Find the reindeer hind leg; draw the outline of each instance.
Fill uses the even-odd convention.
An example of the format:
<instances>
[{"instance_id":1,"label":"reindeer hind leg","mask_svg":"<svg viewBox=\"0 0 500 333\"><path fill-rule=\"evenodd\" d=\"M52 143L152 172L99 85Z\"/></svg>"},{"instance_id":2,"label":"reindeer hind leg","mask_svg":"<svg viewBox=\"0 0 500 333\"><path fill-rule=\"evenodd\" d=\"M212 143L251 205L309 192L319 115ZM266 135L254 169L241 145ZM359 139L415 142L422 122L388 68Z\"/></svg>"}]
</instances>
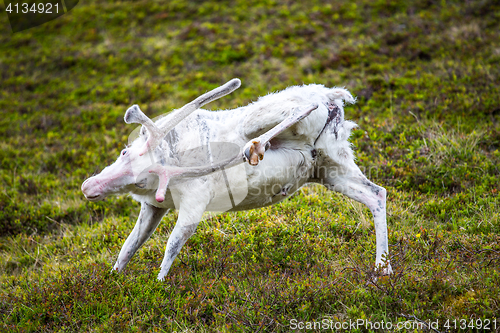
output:
<instances>
[{"instance_id":1,"label":"reindeer hind leg","mask_svg":"<svg viewBox=\"0 0 500 333\"><path fill-rule=\"evenodd\" d=\"M326 176L323 180L325 186L329 189L343 194L367 206L370 210L373 216L376 234L376 257L375 264L378 269L383 269L381 274L392 274L392 269L387 257L389 255L386 213L386 189L375 184L368 180L357 166L353 162L345 166L340 165L331 167L327 172Z\"/></svg>"},{"instance_id":2,"label":"reindeer hind leg","mask_svg":"<svg viewBox=\"0 0 500 333\"><path fill-rule=\"evenodd\" d=\"M291 115L286 118L280 123L267 132L261 135L257 138L251 140L247 143L243 149L244 155L249 164L254 166L258 165L259 161L263 159L265 151L270 148L270 140L277 136L288 128L301 120L310 114L314 110L318 108L318 104L314 103L306 107L304 107L299 110L295 110Z\"/></svg>"}]
</instances>

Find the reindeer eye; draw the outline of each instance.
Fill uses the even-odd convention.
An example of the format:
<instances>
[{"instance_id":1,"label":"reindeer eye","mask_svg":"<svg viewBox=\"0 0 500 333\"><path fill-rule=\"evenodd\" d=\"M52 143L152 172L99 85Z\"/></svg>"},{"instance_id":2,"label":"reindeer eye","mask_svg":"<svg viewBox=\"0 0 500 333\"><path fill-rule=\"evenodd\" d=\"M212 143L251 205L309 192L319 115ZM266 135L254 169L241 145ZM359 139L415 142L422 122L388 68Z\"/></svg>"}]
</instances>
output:
<instances>
[{"instance_id":1,"label":"reindeer eye","mask_svg":"<svg viewBox=\"0 0 500 333\"><path fill-rule=\"evenodd\" d=\"M122 149L121 155L123 156L127 154L127 150L125 148L123 151Z\"/></svg>"}]
</instances>

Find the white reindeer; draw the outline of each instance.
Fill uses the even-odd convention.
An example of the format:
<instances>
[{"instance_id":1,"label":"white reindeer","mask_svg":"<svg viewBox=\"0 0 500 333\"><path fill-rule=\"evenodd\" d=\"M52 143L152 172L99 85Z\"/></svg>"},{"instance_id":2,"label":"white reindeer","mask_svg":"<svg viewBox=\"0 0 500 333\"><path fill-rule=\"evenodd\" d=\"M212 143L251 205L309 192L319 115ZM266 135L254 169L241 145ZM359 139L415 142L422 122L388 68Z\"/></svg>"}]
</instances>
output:
<instances>
[{"instance_id":1,"label":"white reindeer","mask_svg":"<svg viewBox=\"0 0 500 333\"><path fill-rule=\"evenodd\" d=\"M344 119L343 102L354 103L354 98L347 90L339 88L327 88L322 85L295 86L261 98L257 102L231 110L211 112L199 108L205 104L232 92L240 86L240 80L235 79L199 97L194 101L154 122L135 105L125 112L125 122L143 124L138 138L122 151L117 161L83 183L82 190L88 201L98 201L111 194L131 193L133 198L141 203L141 210L136 225L121 249L114 270L122 271L135 253L153 233L163 217L170 209L177 208L179 212L176 224L168 240L158 279L163 280L183 245L194 233L205 211L237 211L262 207L282 201L308 182L319 183L368 206L373 215L376 233L376 267L386 274L392 273L390 265L384 257L388 255L388 244L386 218L386 190L368 180L355 163L348 137L356 124Z\"/></svg>"}]
</instances>

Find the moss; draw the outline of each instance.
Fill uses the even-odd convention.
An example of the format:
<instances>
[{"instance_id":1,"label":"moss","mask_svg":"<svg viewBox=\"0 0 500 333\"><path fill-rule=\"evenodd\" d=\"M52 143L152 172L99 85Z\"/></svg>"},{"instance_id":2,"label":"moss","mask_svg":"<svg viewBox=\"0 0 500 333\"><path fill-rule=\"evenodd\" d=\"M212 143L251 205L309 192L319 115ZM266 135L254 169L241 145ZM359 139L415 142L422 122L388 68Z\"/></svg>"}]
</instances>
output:
<instances>
[{"instance_id":1,"label":"moss","mask_svg":"<svg viewBox=\"0 0 500 333\"><path fill-rule=\"evenodd\" d=\"M221 1L111 2L97 0L78 4L70 13L41 26L12 35L6 28L0 35L0 136L0 299L0 326L4 330L39 331L156 331L288 331L290 319L343 321L357 318L402 322L415 317L422 320L475 318L492 319L498 312L499 286L498 257L500 162L499 32L500 8L497 1L382 1L292 2L284 0ZM368 209L316 186L307 187L280 205L253 211L207 217L183 249L164 284L154 280L170 228L175 224L176 213L168 215L145 247L139 251L124 275L110 275L111 265L138 214L138 205L128 197L110 198L100 203L86 203L79 189L83 179L112 162L123 147L131 128L123 123L123 112L135 102L150 116L161 115L233 77L242 78L241 90L212 104L212 109L225 109L249 103L257 97L294 84L320 83L330 86L346 86L358 99L357 105L346 107L346 116L361 125L352 136L358 163L367 176L388 189L388 220L393 276L374 280L372 266L375 238ZM0 15L0 22L7 26L7 15Z\"/></svg>"}]
</instances>

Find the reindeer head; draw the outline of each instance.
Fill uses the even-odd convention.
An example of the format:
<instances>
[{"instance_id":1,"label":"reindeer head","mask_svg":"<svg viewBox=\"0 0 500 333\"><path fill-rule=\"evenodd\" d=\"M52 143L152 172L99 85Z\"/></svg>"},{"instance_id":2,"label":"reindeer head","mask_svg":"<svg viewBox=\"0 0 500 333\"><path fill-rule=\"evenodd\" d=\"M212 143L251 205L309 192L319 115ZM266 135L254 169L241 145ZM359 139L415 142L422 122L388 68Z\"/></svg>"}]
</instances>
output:
<instances>
[{"instance_id":1,"label":"reindeer head","mask_svg":"<svg viewBox=\"0 0 500 333\"><path fill-rule=\"evenodd\" d=\"M214 166L201 168L170 166L158 161L166 161L162 158L169 147L165 147L166 142L164 138L172 129L191 113L206 104L230 93L239 87L241 83L239 79L233 79L225 84L197 98L183 107L167 115L161 122L162 126L159 126L144 114L136 104L126 111L124 119L127 124L133 123L142 124L141 135L128 147L122 151L115 163L103 169L101 173L85 180L81 188L86 198L91 201L99 201L111 194L127 193L138 188L143 188L150 184L157 184L156 199L159 203L164 201L167 187L170 179L176 176L199 176L214 171ZM152 179L157 174L158 182ZM225 161L221 163L226 164L230 161Z\"/></svg>"}]
</instances>

